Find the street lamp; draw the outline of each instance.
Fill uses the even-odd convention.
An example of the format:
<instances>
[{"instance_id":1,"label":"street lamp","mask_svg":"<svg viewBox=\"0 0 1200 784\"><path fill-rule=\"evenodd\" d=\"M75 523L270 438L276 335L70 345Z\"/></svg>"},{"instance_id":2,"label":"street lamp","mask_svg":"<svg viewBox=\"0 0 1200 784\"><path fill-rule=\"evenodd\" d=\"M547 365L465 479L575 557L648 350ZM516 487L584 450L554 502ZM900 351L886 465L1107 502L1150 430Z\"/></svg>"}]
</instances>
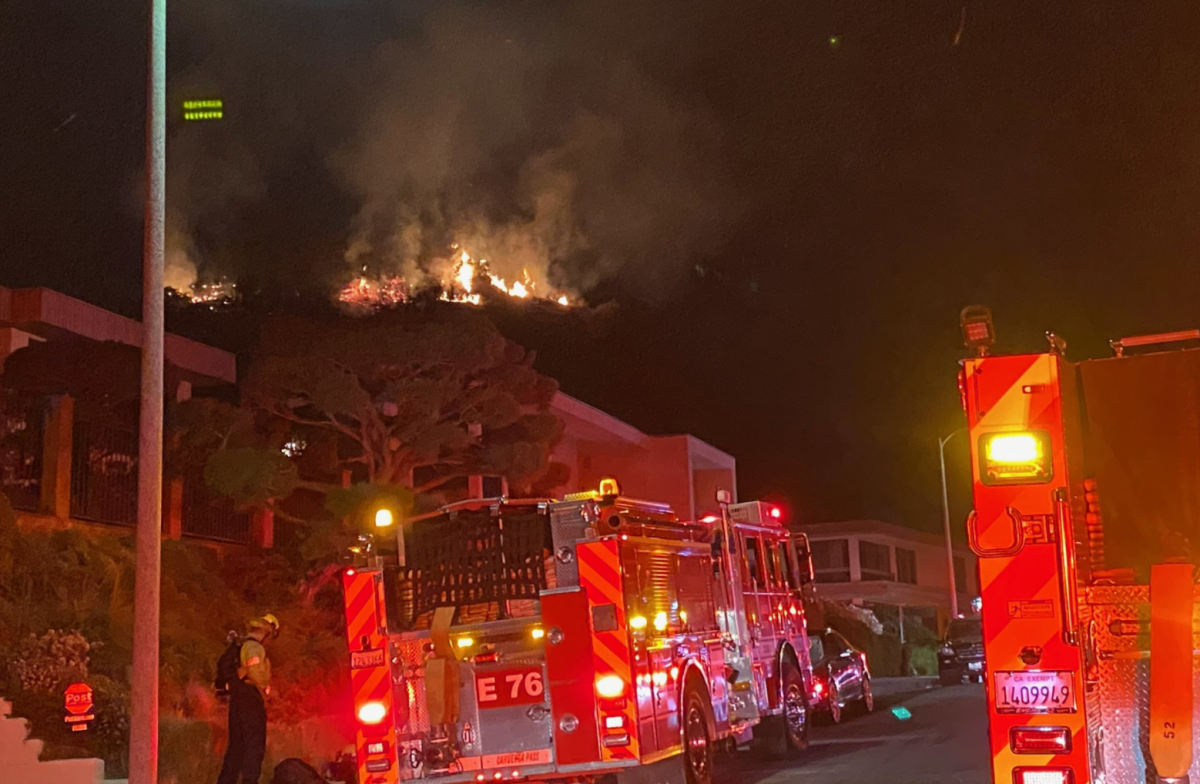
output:
<instances>
[{"instance_id":1,"label":"street lamp","mask_svg":"<svg viewBox=\"0 0 1200 784\"><path fill-rule=\"evenodd\" d=\"M161 564L161 534L164 385L164 280L166 61L166 0L150 0L149 15L146 126L146 183L143 254L143 300L138 479L138 507L136 543L129 762L129 784L153 784L157 781Z\"/></svg>"},{"instance_id":2,"label":"street lamp","mask_svg":"<svg viewBox=\"0 0 1200 784\"><path fill-rule=\"evenodd\" d=\"M374 512L374 524L376 528L388 528L394 524L395 518L392 510L386 507L381 507Z\"/></svg>"},{"instance_id":3,"label":"street lamp","mask_svg":"<svg viewBox=\"0 0 1200 784\"><path fill-rule=\"evenodd\" d=\"M945 540L948 580L950 595L951 618L958 616L958 601L954 562L953 545L951 535L945 457L945 446L954 436L962 432L966 428L961 428L938 440L941 474L944 535Z\"/></svg>"}]
</instances>

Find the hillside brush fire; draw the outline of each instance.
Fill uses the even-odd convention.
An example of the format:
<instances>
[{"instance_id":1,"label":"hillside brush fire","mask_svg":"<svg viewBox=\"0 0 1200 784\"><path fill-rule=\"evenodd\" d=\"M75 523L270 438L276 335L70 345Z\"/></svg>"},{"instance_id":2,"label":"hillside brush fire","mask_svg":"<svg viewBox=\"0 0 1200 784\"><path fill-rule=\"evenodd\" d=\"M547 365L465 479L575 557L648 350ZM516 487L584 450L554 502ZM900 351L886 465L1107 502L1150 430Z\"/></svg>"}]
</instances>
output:
<instances>
[{"instance_id":1,"label":"hillside brush fire","mask_svg":"<svg viewBox=\"0 0 1200 784\"><path fill-rule=\"evenodd\" d=\"M997 784L1133 784L1200 780L1193 730L1197 712L1193 685L1200 670L1197 659L1195 566L1200 544L1200 330L1112 340L1112 357L1074 362L1065 358L1066 342L1050 332L1045 353L993 356L994 326L986 308L971 307L961 317L964 340L975 355L963 362L958 381L969 426L975 509L967 520L967 536L979 561L993 781Z\"/></svg>"},{"instance_id":2,"label":"hillside brush fire","mask_svg":"<svg viewBox=\"0 0 1200 784\"><path fill-rule=\"evenodd\" d=\"M455 242L447 259L436 260L424 276L414 281L398 275L370 277L364 272L341 288L337 295L338 302L356 309L371 309L394 306L408 301L415 291L424 288L437 288L442 300L478 305L482 303L484 290L516 299L547 299L563 306L571 305L571 299L565 293L548 291L548 287L534 277L528 268L522 268L518 277L508 280L493 272L487 259L475 257Z\"/></svg>"},{"instance_id":3,"label":"hillside brush fire","mask_svg":"<svg viewBox=\"0 0 1200 784\"><path fill-rule=\"evenodd\" d=\"M335 290L334 300L352 312L361 313L403 305L420 293L431 291L442 301L480 306L488 296L496 296L519 300L540 300L566 307L576 304L568 294L551 286L541 275L527 267L521 267L518 274L507 279L493 271L493 265L485 258L477 258L457 243L453 243L446 254L429 262L422 270L408 276L397 274L371 274L365 266L358 274ZM234 303L239 297L237 283L224 278L205 281L192 281L189 274L170 282L169 287L177 295L196 305L206 306L212 310Z\"/></svg>"},{"instance_id":4,"label":"hillside brush fire","mask_svg":"<svg viewBox=\"0 0 1200 784\"><path fill-rule=\"evenodd\" d=\"M699 522L680 521L666 505L622 497L613 480L605 480L598 491L580 493L561 501L484 499L460 502L407 522L397 536L395 560L376 557L343 571L359 784L430 781L446 784L508 780L593 781L605 777L621 782L654 781L700 784L711 782L714 751L750 743L776 756L801 751L807 743L812 678L804 610L805 594L811 591L812 569L806 537L790 535L773 506L758 502L732 504L724 493L718 511Z\"/></svg>"}]
</instances>

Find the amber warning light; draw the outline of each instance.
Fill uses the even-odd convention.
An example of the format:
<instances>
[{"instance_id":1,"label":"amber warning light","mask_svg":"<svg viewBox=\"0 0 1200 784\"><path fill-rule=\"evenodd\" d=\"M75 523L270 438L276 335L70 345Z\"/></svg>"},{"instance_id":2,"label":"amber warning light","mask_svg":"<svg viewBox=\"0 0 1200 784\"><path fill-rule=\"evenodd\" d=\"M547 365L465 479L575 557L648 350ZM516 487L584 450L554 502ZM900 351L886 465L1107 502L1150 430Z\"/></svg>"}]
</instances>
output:
<instances>
[{"instance_id":1,"label":"amber warning light","mask_svg":"<svg viewBox=\"0 0 1200 784\"><path fill-rule=\"evenodd\" d=\"M983 436L981 440L981 451L984 457L981 465L982 481L989 485L1046 483L1053 476L1048 434L1043 431L992 434Z\"/></svg>"}]
</instances>

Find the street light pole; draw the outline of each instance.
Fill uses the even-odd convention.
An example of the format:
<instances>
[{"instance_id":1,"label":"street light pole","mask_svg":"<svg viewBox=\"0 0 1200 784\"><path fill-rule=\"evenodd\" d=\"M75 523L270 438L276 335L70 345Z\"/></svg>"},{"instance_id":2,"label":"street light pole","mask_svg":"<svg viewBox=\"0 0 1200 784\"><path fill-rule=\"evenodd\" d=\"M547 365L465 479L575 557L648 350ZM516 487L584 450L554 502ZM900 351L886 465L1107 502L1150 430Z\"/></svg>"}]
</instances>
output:
<instances>
[{"instance_id":1,"label":"street light pole","mask_svg":"<svg viewBox=\"0 0 1200 784\"><path fill-rule=\"evenodd\" d=\"M150 0L148 59L146 135L146 180L143 258L142 362L139 431L138 509L136 548L129 763L129 784L157 784L158 753L159 647L160 627L162 475L164 384L164 267L166 63L166 0Z\"/></svg>"},{"instance_id":2,"label":"street light pole","mask_svg":"<svg viewBox=\"0 0 1200 784\"><path fill-rule=\"evenodd\" d=\"M941 474L943 518L948 580L950 595L951 618L958 616L958 602L957 589L954 565L954 557L949 514L945 456L944 451L947 443L962 430L959 429L944 437L938 439Z\"/></svg>"}]
</instances>

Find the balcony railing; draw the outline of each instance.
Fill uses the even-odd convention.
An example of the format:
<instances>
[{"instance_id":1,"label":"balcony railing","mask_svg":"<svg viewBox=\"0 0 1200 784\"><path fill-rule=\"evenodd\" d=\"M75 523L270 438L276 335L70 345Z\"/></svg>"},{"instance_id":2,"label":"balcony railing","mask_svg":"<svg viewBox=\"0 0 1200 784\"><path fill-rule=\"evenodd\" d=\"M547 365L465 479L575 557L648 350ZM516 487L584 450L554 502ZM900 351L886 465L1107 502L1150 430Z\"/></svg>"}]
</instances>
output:
<instances>
[{"instance_id":1,"label":"balcony railing","mask_svg":"<svg viewBox=\"0 0 1200 784\"><path fill-rule=\"evenodd\" d=\"M137 519L138 471L138 437L134 430L77 419L74 424L71 464L70 507L71 517L85 520L115 524L134 525Z\"/></svg>"},{"instance_id":2,"label":"balcony railing","mask_svg":"<svg viewBox=\"0 0 1200 784\"><path fill-rule=\"evenodd\" d=\"M191 472L183 478L181 525L183 535L193 537L243 544L250 544L252 528L251 512L238 510L232 500L214 495L208 490L201 472Z\"/></svg>"}]
</instances>

